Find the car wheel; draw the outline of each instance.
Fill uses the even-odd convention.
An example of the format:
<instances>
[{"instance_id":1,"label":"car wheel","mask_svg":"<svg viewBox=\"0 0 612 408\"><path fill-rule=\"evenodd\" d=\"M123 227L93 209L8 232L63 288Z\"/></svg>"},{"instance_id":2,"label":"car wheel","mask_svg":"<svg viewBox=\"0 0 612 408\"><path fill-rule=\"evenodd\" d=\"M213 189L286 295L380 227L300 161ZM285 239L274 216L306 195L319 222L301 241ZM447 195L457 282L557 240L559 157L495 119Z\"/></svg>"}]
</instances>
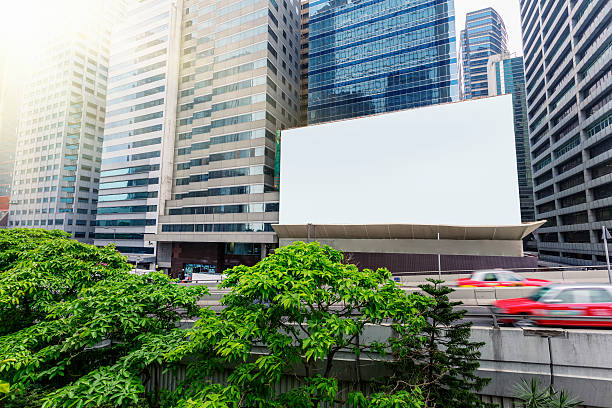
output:
<instances>
[{"instance_id":1,"label":"car wheel","mask_svg":"<svg viewBox=\"0 0 612 408\"><path fill-rule=\"evenodd\" d=\"M537 321L529 317L531 315L527 313L518 313L522 316L525 316L522 318L517 320L512 324L516 327L522 327L520 328L527 327L533 327L537 326Z\"/></svg>"}]
</instances>

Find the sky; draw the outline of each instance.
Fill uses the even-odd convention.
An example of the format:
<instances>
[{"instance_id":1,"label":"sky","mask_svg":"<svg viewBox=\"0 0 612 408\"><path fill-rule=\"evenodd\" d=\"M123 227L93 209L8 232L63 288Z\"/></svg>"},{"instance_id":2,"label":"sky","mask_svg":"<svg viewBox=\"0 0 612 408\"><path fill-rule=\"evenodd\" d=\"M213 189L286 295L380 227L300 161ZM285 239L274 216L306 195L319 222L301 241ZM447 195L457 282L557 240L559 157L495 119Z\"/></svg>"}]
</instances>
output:
<instances>
[{"instance_id":1,"label":"sky","mask_svg":"<svg viewBox=\"0 0 612 408\"><path fill-rule=\"evenodd\" d=\"M508 37L508 47L510 52L519 55L523 55L522 46L519 0L455 0L456 29L457 33L457 47L460 42L459 35L460 31L465 27L465 19L466 13L489 7L494 8L502 17L506 26Z\"/></svg>"},{"instance_id":2,"label":"sky","mask_svg":"<svg viewBox=\"0 0 612 408\"><path fill-rule=\"evenodd\" d=\"M42 0L16 1L0 0L3 4L4 12L0 14L0 47L5 49L17 48L16 52L30 56L29 51L37 37L47 22L56 20L67 15L74 14L76 4L83 3L79 0ZM488 7L492 7L500 13L505 22L508 33L509 47L510 51L522 55L521 31L520 24L519 0L455 0L456 26L457 35L465 25L465 14L469 12ZM26 30L21 19L13 17L18 15L29 15L29 22ZM459 38L457 38L457 47L459 44Z\"/></svg>"}]
</instances>

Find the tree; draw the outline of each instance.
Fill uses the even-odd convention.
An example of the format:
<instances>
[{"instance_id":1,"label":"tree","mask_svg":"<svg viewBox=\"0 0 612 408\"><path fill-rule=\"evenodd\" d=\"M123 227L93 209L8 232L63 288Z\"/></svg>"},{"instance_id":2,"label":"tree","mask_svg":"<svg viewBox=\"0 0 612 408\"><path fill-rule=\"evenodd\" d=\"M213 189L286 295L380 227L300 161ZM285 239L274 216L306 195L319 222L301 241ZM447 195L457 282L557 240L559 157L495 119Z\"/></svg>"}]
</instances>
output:
<instances>
[{"instance_id":1,"label":"tree","mask_svg":"<svg viewBox=\"0 0 612 408\"><path fill-rule=\"evenodd\" d=\"M20 401L31 403L35 396L44 408L75 406L88 407L111 406L122 407L143 402L147 397L149 406L159 406L158 392L146 396L144 388L152 369L163 362L163 356L184 340L179 324L184 317L200 315L197 301L206 291L201 287L180 287L164 275L156 273L139 276L130 273L131 267L112 247L98 248L69 239L66 234L53 231L17 230L0 230L0 378L1 383L10 383L7 404L20 406ZM160 389L152 384L154 390Z\"/></svg>"},{"instance_id":2,"label":"tree","mask_svg":"<svg viewBox=\"0 0 612 408\"><path fill-rule=\"evenodd\" d=\"M458 324L444 288L424 286L427 295L407 294L396 285L387 269L361 270L345 261L341 252L324 245L298 243L279 249L253 267L239 266L230 270L222 286L231 291L221 300L225 307L219 314L196 303L207 292L204 287L183 287L159 272L141 276L130 273L131 267L112 247L98 248L71 240L65 233L36 230L0 230L0 403L12 408L90 407L267 408L315 408L327 403L345 403L354 408L409 408L469 406L466 391L479 388L480 381L472 375L478 346L468 342L469 326ZM391 351L400 361L392 369L402 373L394 385L367 396L358 390L348 394L339 387L339 354L380 361ZM186 379L174 390L162 390L154 374L187 364ZM374 340L364 335L370 325L392 326L399 338ZM298 381L297 387L280 393L278 387L282 375L293 374ZM182 329L184 319L197 320L192 329ZM413 378L407 375L409 369L424 370ZM219 374L227 374L227 381L220 379Z\"/></svg>"},{"instance_id":3,"label":"tree","mask_svg":"<svg viewBox=\"0 0 612 408\"><path fill-rule=\"evenodd\" d=\"M388 383L392 389L402 389L419 386L422 391L427 407L454 408L488 406L479 400L477 393L491 380L479 377L475 373L479 365L480 352L478 350L484 343L470 342L471 322L462 321L466 310L456 310L455 307L461 305L461 302L451 302L447 295L454 290L441 285L444 281L430 280L431 284L419 285L423 292L435 299L424 313L427 322L423 328L424 339L415 336L401 325L397 327L398 337L391 340L394 354L397 359L394 369L396 373Z\"/></svg>"},{"instance_id":4,"label":"tree","mask_svg":"<svg viewBox=\"0 0 612 408\"><path fill-rule=\"evenodd\" d=\"M189 381L182 398L173 401L174 406L182 407L229 406L252 407L318 407L321 403L339 402L338 380L334 369L335 356L341 351L348 351L356 356L366 353L378 355L388 349L388 344L364 341L362 335L366 326L391 321L402 326L404 335L418 335L425 322L420 312L431 300L421 295L407 295L393 281L388 269L360 270L354 265L344 263L342 252L317 243L296 243L279 249L253 267L239 266L229 271L221 286L232 290L222 299L225 309L218 315L209 315L197 322L189 334L190 341L173 353L174 359L202 353L208 357L204 366L198 358L187 368ZM359 407L420 406L418 390L404 391L366 397L358 392L351 395L353 405ZM286 393L275 393L275 387L283 373L299 372L301 385ZM207 375L220 368L229 369L228 385L223 387L207 382ZM210 405L214 399L218 405Z\"/></svg>"}]
</instances>

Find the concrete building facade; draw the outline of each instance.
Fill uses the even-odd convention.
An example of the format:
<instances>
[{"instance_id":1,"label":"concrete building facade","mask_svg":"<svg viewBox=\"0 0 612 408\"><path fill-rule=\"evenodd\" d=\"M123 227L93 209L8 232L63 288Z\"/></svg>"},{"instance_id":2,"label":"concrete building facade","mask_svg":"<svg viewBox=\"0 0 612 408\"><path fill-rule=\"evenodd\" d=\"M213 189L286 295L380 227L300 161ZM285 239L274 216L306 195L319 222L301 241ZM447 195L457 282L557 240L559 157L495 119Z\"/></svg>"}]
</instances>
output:
<instances>
[{"instance_id":1,"label":"concrete building facade","mask_svg":"<svg viewBox=\"0 0 612 408\"><path fill-rule=\"evenodd\" d=\"M492 7L479 10L467 13L466 18L466 25L460 34L460 71L462 88L461 93L461 99L470 99L476 97L488 96L487 63L490 56L507 52L507 32L502 18Z\"/></svg>"},{"instance_id":2,"label":"concrete building facade","mask_svg":"<svg viewBox=\"0 0 612 408\"><path fill-rule=\"evenodd\" d=\"M125 239L138 239L128 245L146 248L148 253L131 257L144 264L153 263L175 274L203 271L219 272L235 264L256 262L278 241L270 225L278 221L278 193L274 185L276 130L298 125L300 100L300 5L298 0L245 0L221 3L213 0L185 0L172 3L177 10L172 26L177 27L176 41L169 40L166 61L165 82L177 80L176 96L172 97L171 86L167 85L163 105L149 110L161 112L163 132L142 139L161 138L161 144L152 144L137 151L159 151L160 157L148 157L144 165L160 165L149 173L128 178L146 178L152 187L139 187L138 192L147 192L132 207L143 207L144 216L98 216L98 232L102 233L102 223L117 218L142 218L146 225L121 230ZM155 40L148 30L132 24L145 44ZM121 195L137 193L123 186L111 192L127 200L137 197ZM111 155L104 151L103 170ZM150 5L171 3L151 0ZM139 69L133 64L126 72ZM124 117L142 115L131 112ZM113 230L104 239L113 238ZM177 107L167 106L177 100ZM142 123L138 127L159 122ZM106 134L112 133L107 124ZM133 123L124 122L131 129Z\"/></svg>"},{"instance_id":3,"label":"concrete building facade","mask_svg":"<svg viewBox=\"0 0 612 408\"><path fill-rule=\"evenodd\" d=\"M48 36L43 43L36 67L26 85L20 117L8 227L63 229L80 241L93 243L104 124L109 57L109 45L111 29L121 12L121 2L88 2L83 18L73 19Z\"/></svg>"},{"instance_id":4,"label":"concrete building facade","mask_svg":"<svg viewBox=\"0 0 612 408\"><path fill-rule=\"evenodd\" d=\"M531 152L534 186L536 218L548 222L537 234L540 258L547 260L575 264L589 264L605 261L604 250L601 240L601 226L612 227L612 118L612 2L604 0L583 1L569 0L549 1L524 0L520 1Z\"/></svg>"},{"instance_id":5,"label":"concrete building facade","mask_svg":"<svg viewBox=\"0 0 612 408\"><path fill-rule=\"evenodd\" d=\"M21 101L26 74L22 66L18 63L22 62L6 49L0 51L0 197L10 195L13 174L19 119L19 111L21 107Z\"/></svg>"},{"instance_id":6,"label":"concrete building facade","mask_svg":"<svg viewBox=\"0 0 612 408\"><path fill-rule=\"evenodd\" d=\"M454 0L386 0L374 2L337 2L331 1L310 2L309 9L308 102L308 123L312 124L434 104L455 101L458 95Z\"/></svg>"},{"instance_id":7,"label":"concrete building facade","mask_svg":"<svg viewBox=\"0 0 612 408\"><path fill-rule=\"evenodd\" d=\"M156 246L153 242L144 240L144 234L156 232L161 197L169 188L163 189L164 176L170 183L175 139L176 106L178 86L179 45L181 41L182 2L166 0L132 1L127 11L127 16L112 38L107 103L107 108L96 226L96 245L116 244L119 251L128 256L128 260L148 268L155 262Z\"/></svg>"},{"instance_id":8,"label":"concrete building facade","mask_svg":"<svg viewBox=\"0 0 612 408\"><path fill-rule=\"evenodd\" d=\"M487 68L488 95L492 96L510 93L512 97L514 127L519 191L520 196L521 218L522 222L529 222L535 220L533 196L533 185L531 171L531 164L529 148L529 140L527 110L523 58L504 54L500 54L489 57Z\"/></svg>"}]
</instances>

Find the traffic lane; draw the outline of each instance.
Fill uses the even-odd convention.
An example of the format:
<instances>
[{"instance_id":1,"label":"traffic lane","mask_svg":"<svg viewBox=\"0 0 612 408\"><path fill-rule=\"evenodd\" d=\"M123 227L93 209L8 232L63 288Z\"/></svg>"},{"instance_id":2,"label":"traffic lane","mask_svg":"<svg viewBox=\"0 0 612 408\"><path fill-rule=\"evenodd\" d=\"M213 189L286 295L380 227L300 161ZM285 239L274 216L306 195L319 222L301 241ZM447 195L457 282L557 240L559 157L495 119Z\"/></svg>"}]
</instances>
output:
<instances>
[{"instance_id":1,"label":"traffic lane","mask_svg":"<svg viewBox=\"0 0 612 408\"><path fill-rule=\"evenodd\" d=\"M466 310L466 316L458 322L471 322L476 327L494 327L494 320L490 308L487 306L481 306L461 305L454 308L455 311ZM222 311L225 307L225 306L214 300L203 300L198 302L198 306L207 307L216 312ZM610 328L602 327L590 327L586 326L582 327L570 326L541 326L544 327L558 327L567 330L579 330L583 329L596 330L611 330ZM498 326L502 327L513 327L513 324L504 324L498 322Z\"/></svg>"}]
</instances>

